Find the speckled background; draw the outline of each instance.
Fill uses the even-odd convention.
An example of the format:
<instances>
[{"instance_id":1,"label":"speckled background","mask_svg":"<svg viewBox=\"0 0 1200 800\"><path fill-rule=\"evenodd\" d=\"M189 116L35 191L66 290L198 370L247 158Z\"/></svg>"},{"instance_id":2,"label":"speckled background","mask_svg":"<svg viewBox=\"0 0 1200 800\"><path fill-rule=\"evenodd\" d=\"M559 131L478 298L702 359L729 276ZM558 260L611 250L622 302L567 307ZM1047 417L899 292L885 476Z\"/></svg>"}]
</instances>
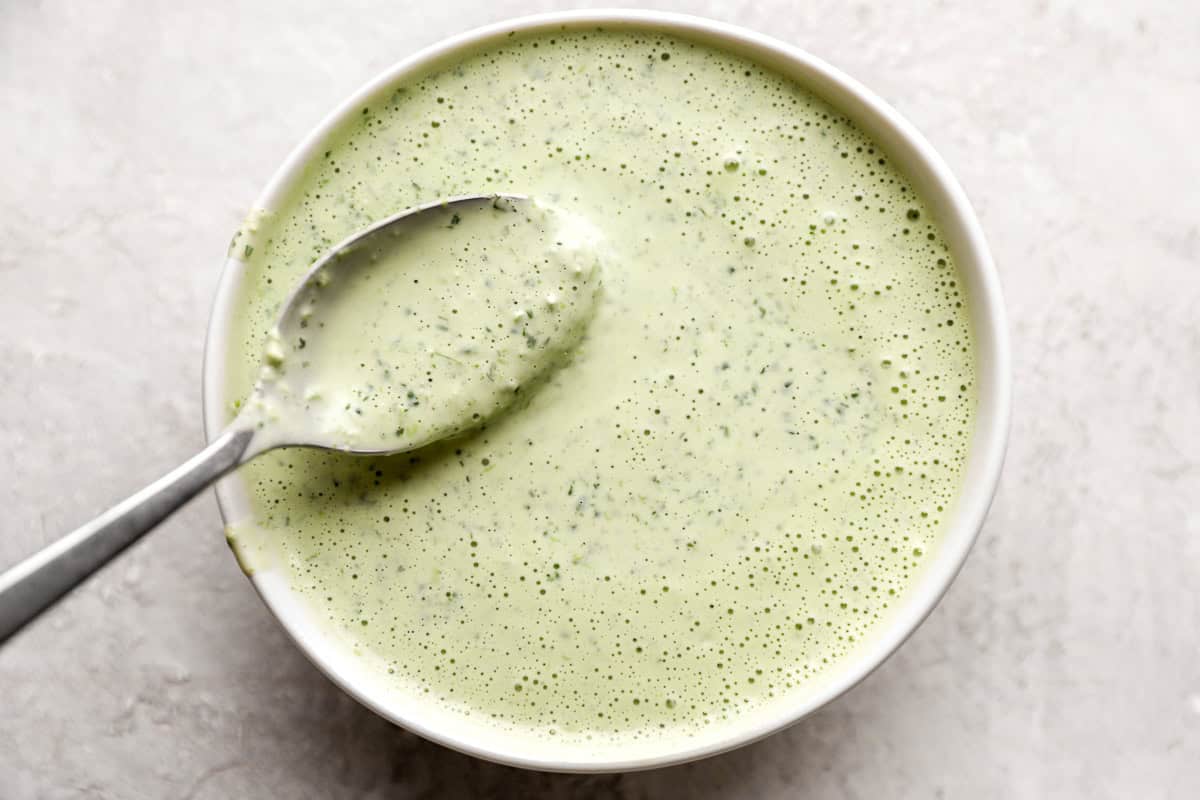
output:
<instances>
[{"instance_id":1,"label":"speckled background","mask_svg":"<svg viewBox=\"0 0 1200 800\"><path fill-rule=\"evenodd\" d=\"M796 727L748 748L693 765L639 774L589 777L524 773L455 754L392 727L341 694L294 649L241 575L223 543L214 500L206 494L0 652L0 798L452 797L1189 798L1200 796L1200 188L1200 5L1181 2L746 2L657 4L744 24L804 46L874 87L923 130L956 170L977 206L1000 267L1012 319L1016 380L1013 435L1005 477L980 543L947 598L906 646L864 684ZM247 207L288 149L335 103L388 64L441 37L486 22L561 6L544 0L428 3L235 2L10 2L0 4L0 268L0 566L16 561L187 457L202 443L198 384L204 327L225 247Z\"/></svg>"}]
</instances>

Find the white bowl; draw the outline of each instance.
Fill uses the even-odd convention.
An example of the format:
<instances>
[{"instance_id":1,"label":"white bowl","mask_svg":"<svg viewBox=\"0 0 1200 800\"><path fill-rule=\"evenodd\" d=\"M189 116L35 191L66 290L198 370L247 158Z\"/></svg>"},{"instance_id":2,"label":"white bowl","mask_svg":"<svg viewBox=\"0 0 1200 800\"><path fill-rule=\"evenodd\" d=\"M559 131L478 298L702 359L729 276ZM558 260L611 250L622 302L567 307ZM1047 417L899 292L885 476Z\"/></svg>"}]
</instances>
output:
<instances>
[{"instance_id":1,"label":"white bowl","mask_svg":"<svg viewBox=\"0 0 1200 800\"><path fill-rule=\"evenodd\" d=\"M544 14L498 23L455 36L400 62L361 88L329 115L292 151L259 197L255 208L273 209L337 125L401 80L457 53L514 32L599 24L612 28L627 26L675 34L747 56L796 80L844 112L890 154L893 163L900 164L939 222L964 279L977 339L978 409L962 490L933 559L880 631L812 694L793 700L783 698L744 719L713 727L685 743L667 740L611 750L582 751L579 746L532 745L465 722L462 717L383 690L375 676L357 659L327 638L281 570L256 573L251 579L261 597L309 659L346 692L383 717L437 743L486 759L526 768L581 772L624 771L681 763L726 751L757 740L796 722L856 685L898 648L932 610L961 567L981 527L999 478L1007 438L1010 409L1010 354L999 282L978 221L961 187L929 143L893 109L858 82L796 47L736 26L678 14L645 11L605 10ZM226 423L226 357L231 318L242 271L231 258L221 274L209 328L204 361L203 400L206 431L210 440ZM234 475L217 486L217 498L226 525L246 518L251 512L245 488Z\"/></svg>"}]
</instances>

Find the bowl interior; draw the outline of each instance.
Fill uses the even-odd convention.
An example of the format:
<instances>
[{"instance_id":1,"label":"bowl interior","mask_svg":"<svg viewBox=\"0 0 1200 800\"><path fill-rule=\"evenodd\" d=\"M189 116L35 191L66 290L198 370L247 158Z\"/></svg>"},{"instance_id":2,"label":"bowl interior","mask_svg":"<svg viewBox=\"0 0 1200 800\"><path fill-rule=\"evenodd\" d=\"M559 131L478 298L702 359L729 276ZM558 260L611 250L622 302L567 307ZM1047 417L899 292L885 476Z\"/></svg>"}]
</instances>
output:
<instances>
[{"instance_id":1,"label":"bowl interior","mask_svg":"<svg viewBox=\"0 0 1200 800\"><path fill-rule=\"evenodd\" d=\"M799 720L860 681L887 658L930 612L961 566L979 530L998 481L1007 436L1010 398L1008 344L999 285L979 224L960 186L926 140L890 107L856 81L798 49L745 29L697 18L659 12L593 11L540 15L501 23L454 37L397 64L359 90L331 114L289 155L258 199L255 208L271 210L303 172L304 163L322 150L323 141L341 121L407 76L455 59L463 51L516 32L599 25L660 30L747 56L806 86L849 116L900 164L936 216L962 274L976 336L979 393L975 426L960 496L947 522L943 542L888 623L835 673L798 702L780 701L734 722L685 740L668 738L613 749L550 745L541 740L521 740L469 722L460 715L385 691L363 662L328 639L322 627L314 623L303 600L291 590L284 570L258 571L251 579L261 597L307 656L345 691L384 717L436 742L477 756L518 766L563 771L607 771L637 769L686 761L728 750L762 737ZM203 402L206 434L211 440L227 422L226 356L241 272L237 258L229 258L221 276L210 321L204 361ZM223 522L233 524L251 513L245 487L234 474L216 487Z\"/></svg>"}]
</instances>

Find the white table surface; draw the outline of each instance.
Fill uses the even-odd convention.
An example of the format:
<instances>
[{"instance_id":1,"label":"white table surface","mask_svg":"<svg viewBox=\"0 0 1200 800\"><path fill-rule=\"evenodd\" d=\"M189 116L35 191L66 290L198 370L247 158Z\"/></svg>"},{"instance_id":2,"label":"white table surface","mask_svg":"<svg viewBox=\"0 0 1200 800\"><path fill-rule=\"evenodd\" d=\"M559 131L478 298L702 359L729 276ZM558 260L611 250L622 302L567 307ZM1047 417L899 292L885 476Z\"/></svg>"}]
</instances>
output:
<instances>
[{"instance_id":1,"label":"white table surface","mask_svg":"<svg viewBox=\"0 0 1200 800\"><path fill-rule=\"evenodd\" d=\"M799 44L870 84L927 134L964 181L992 242L1011 312L1016 379L1012 441L1002 486L977 548L941 606L903 649L865 683L796 727L750 747L694 765L639 774L589 777L536 774L487 764L429 744L380 720L335 689L290 644L226 552L214 500L206 494L0 652L0 798L454 797L1193 798L1200 796L1200 43L1200 5L1178 2L903 2L738 0L669 6L746 25ZM183 459L201 444L199 378L203 331L224 251L234 228L282 157L333 104L390 63L446 35L490 21L560 6L545 0L422 3L258 2L8 1L0 11L0 566L19 559Z\"/></svg>"}]
</instances>

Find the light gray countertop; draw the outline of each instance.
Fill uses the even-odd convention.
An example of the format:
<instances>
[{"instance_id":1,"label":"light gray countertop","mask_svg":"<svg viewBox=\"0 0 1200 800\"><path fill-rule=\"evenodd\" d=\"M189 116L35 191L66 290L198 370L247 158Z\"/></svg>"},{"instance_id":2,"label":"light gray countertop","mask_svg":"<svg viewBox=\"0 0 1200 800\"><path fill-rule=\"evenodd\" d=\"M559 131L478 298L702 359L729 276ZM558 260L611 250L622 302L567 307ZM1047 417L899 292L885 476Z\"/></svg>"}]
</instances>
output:
<instances>
[{"instance_id":1,"label":"light gray countertop","mask_svg":"<svg viewBox=\"0 0 1200 800\"><path fill-rule=\"evenodd\" d=\"M624 776L553 776L498 767L444 750L387 724L336 690L291 645L226 551L213 498L206 494L0 652L0 798L449 797L1165 797L1200 797L1200 125L1200 5L1174 2L847 3L739 2L672 3L671 7L754 27L809 49L873 87L925 132L962 179L990 236L1011 313L1016 382L1012 441L1001 489L977 547L946 599L904 648L861 686L794 728L740 751L684 767ZM5 510L0 566L18 560L166 470L201 446L199 377L204 328L225 247L242 216L282 157L317 120L358 85L414 49L478 24L559 6L545 0L445 3L217 2L48 2L0 6L0 502Z\"/></svg>"}]
</instances>

